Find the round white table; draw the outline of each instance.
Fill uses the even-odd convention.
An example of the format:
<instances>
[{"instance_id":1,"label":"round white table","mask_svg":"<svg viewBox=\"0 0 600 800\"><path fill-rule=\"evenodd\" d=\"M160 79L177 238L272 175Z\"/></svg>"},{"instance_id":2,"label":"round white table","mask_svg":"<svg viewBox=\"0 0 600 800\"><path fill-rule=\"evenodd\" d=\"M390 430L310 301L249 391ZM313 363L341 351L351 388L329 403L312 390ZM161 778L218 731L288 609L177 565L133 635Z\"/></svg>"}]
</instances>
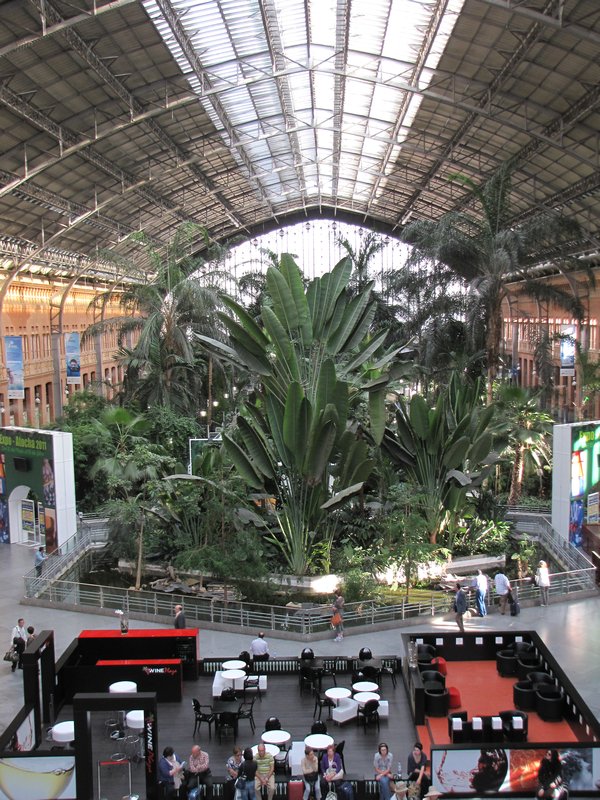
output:
<instances>
[{"instance_id":1,"label":"round white table","mask_svg":"<svg viewBox=\"0 0 600 800\"><path fill-rule=\"evenodd\" d=\"M350 697L352 693L350 689L343 687L332 687L325 690L325 695L327 698L333 700L338 706L340 699L345 699Z\"/></svg>"},{"instance_id":2,"label":"round white table","mask_svg":"<svg viewBox=\"0 0 600 800\"><path fill-rule=\"evenodd\" d=\"M277 730L272 730L266 731L261 734L261 739L263 743L273 744L280 746L287 744L291 739L291 732L279 729Z\"/></svg>"},{"instance_id":3,"label":"round white table","mask_svg":"<svg viewBox=\"0 0 600 800\"><path fill-rule=\"evenodd\" d=\"M359 703L359 706L364 706L367 701L374 700L380 701L380 695L374 692L368 691L362 691L364 692L359 692L354 695L354 699Z\"/></svg>"},{"instance_id":4,"label":"round white table","mask_svg":"<svg viewBox=\"0 0 600 800\"><path fill-rule=\"evenodd\" d=\"M232 687L237 679L246 678L246 672L240 669L231 669L229 670L225 670L221 672L222 678L232 682Z\"/></svg>"},{"instance_id":5,"label":"round white table","mask_svg":"<svg viewBox=\"0 0 600 800\"><path fill-rule=\"evenodd\" d=\"M144 710L131 710L126 715L126 726L130 729L139 731L143 730L144 726Z\"/></svg>"},{"instance_id":6,"label":"round white table","mask_svg":"<svg viewBox=\"0 0 600 800\"><path fill-rule=\"evenodd\" d=\"M334 738L327 734L311 734L304 738L304 744L315 750L326 750L328 746L334 744Z\"/></svg>"},{"instance_id":7,"label":"round white table","mask_svg":"<svg viewBox=\"0 0 600 800\"><path fill-rule=\"evenodd\" d=\"M265 748L266 752L273 756L279 755L280 748L274 744L264 743ZM254 745L251 749L252 749L253 755L256 756L258 752L258 745Z\"/></svg>"},{"instance_id":8,"label":"round white table","mask_svg":"<svg viewBox=\"0 0 600 800\"><path fill-rule=\"evenodd\" d=\"M377 692L379 688L378 684L371 681L360 681L352 684L352 689L356 692Z\"/></svg>"},{"instance_id":9,"label":"round white table","mask_svg":"<svg viewBox=\"0 0 600 800\"><path fill-rule=\"evenodd\" d=\"M231 670L243 670L246 666L246 662L238 659L234 659L223 662L222 666L222 670L226 671Z\"/></svg>"},{"instance_id":10,"label":"round white table","mask_svg":"<svg viewBox=\"0 0 600 800\"><path fill-rule=\"evenodd\" d=\"M138 689L136 682L124 680L113 683L109 686L109 693L136 693Z\"/></svg>"},{"instance_id":11,"label":"round white table","mask_svg":"<svg viewBox=\"0 0 600 800\"><path fill-rule=\"evenodd\" d=\"M63 744L69 743L74 740L74 721L65 721L56 724L52 727L51 736L53 741Z\"/></svg>"}]
</instances>

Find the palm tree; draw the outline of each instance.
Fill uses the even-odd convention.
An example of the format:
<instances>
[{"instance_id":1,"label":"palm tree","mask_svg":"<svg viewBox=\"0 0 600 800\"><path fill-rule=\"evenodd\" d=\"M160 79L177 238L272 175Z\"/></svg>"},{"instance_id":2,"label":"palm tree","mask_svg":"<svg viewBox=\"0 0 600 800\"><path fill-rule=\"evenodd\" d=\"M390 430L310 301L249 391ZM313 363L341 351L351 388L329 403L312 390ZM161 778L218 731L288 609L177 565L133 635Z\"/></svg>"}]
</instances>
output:
<instances>
[{"instance_id":1,"label":"palm tree","mask_svg":"<svg viewBox=\"0 0 600 800\"><path fill-rule=\"evenodd\" d=\"M121 348L119 359L125 370L122 402L135 404L144 409L156 404L169 406L178 411L190 413L197 409L202 387L202 376L210 371L193 333L215 333L215 313L219 306L219 285L225 274L220 270L206 269L204 260L196 255L199 236L210 245L205 229L190 223L180 226L165 253L158 252L151 241L142 233L136 234L134 240L143 247L153 267L153 274L149 280L129 285L123 293L121 301L125 311L123 317L107 320L88 329L85 336L90 336L110 326L118 326ZM137 340L133 346L124 345L130 334L136 334Z\"/></svg>"},{"instance_id":2,"label":"palm tree","mask_svg":"<svg viewBox=\"0 0 600 800\"><path fill-rule=\"evenodd\" d=\"M549 463L551 456L551 448L549 441L553 421L551 416L539 408L538 397L526 389L505 384L498 387L496 402L501 413L499 418L503 420L502 425L508 440L508 451L512 462L510 490L508 500L508 506L517 505L522 495L523 483L527 461L531 460L540 474L543 465Z\"/></svg>"},{"instance_id":3,"label":"palm tree","mask_svg":"<svg viewBox=\"0 0 600 800\"><path fill-rule=\"evenodd\" d=\"M461 182L469 188L480 209L480 214L462 211L449 212L436 221L420 220L408 224L401 233L402 240L414 246L409 264L415 265L424 261L443 264L452 269L458 278L466 282L472 300L470 321L483 321L485 328L485 345L487 365L487 390L488 402L492 401L492 388L498 367L502 334L502 303L512 295L526 294L565 308L579 320L585 313L580 299L536 277L535 267L548 251L560 254L553 257L554 265L562 271L569 264L565 254L581 237L579 226L575 221L552 211L542 212L516 225L511 224L510 206L511 166L505 163L481 188L464 176L455 175L451 178Z\"/></svg>"}]
</instances>

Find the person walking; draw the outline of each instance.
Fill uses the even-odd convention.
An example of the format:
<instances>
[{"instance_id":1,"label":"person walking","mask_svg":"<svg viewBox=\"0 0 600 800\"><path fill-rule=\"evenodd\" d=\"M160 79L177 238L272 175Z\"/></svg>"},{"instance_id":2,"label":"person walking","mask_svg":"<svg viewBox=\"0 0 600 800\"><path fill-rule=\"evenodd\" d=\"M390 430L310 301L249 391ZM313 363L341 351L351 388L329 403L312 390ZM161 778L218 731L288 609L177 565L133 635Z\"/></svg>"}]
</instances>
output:
<instances>
[{"instance_id":1,"label":"person walking","mask_svg":"<svg viewBox=\"0 0 600 800\"><path fill-rule=\"evenodd\" d=\"M483 573L481 569L479 569L473 583L476 590L476 605L479 616L484 617L487 615L486 601L486 597L488 589L488 582L487 578Z\"/></svg>"},{"instance_id":2,"label":"person walking","mask_svg":"<svg viewBox=\"0 0 600 800\"><path fill-rule=\"evenodd\" d=\"M541 606L548 606L549 594L550 581L549 570L547 564L544 560L540 560L536 574L535 581L540 591L541 602Z\"/></svg>"},{"instance_id":3,"label":"person walking","mask_svg":"<svg viewBox=\"0 0 600 800\"><path fill-rule=\"evenodd\" d=\"M182 605L176 605L174 608L175 615L174 616L174 629L186 629L186 620Z\"/></svg>"},{"instance_id":4,"label":"person walking","mask_svg":"<svg viewBox=\"0 0 600 800\"><path fill-rule=\"evenodd\" d=\"M466 595L459 582L456 585L456 592L454 600L454 609L456 613L456 621L460 631L464 633L464 622L463 617L466 612L468 607Z\"/></svg>"},{"instance_id":5,"label":"person walking","mask_svg":"<svg viewBox=\"0 0 600 800\"><path fill-rule=\"evenodd\" d=\"M36 577L41 577L43 568L43 564L46 559L43 547L39 547L35 554L34 563L35 567Z\"/></svg>"},{"instance_id":6,"label":"person walking","mask_svg":"<svg viewBox=\"0 0 600 800\"><path fill-rule=\"evenodd\" d=\"M494 579L495 587L495 592L499 599L500 612L503 616L506 613L511 585L507 577L501 569L496 574Z\"/></svg>"},{"instance_id":7,"label":"person walking","mask_svg":"<svg viewBox=\"0 0 600 800\"><path fill-rule=\"evenodd\" d=\"M22 656L27 644L28 638L28 634L25 626L25 622L23 618L19 618L16 625L13 627L11 635L11 645L14 645L18 656L18 661L13 661L12 668L13 673L17 667L22 670Z\"/></svg>"},{"instance_id":8,"label":"person walking","mask_svg":"<svg viewBox=\"0 0 600 800\"><path fill-rule=\"evenodd\" d=\"M339 589L338 591L332 605L332 619L331 623L335 630L336 634L334 641L338 642L343 640L343 635L344 631L343 620L345 600Z\"/></svg>"}]
</instances>

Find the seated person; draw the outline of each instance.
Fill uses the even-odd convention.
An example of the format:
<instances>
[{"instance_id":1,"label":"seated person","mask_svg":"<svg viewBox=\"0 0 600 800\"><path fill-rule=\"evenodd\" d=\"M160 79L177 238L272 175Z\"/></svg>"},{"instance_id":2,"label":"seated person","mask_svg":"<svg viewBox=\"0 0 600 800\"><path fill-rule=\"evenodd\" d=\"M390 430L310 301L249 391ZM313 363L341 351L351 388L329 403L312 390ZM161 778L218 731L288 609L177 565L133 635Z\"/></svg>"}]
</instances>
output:
<instances>
[{"instance_id":1,"label":"seated person","mask_svg":"<svg viewBox=\"0 0 600 800\"><path fill-rule=\"evenodd\" d=\"M390 752L386 743L380 743L377 751L374 756L374 765L375 779L378 784L380 800L390 800L391 796L391 792L390 781L393 774L392 770L393 756Z\"/></svg>"},{"instance_id":2,"label":"seated person","mask_svg":"<svg viewBox=\"0 0 600 800\"><path fill-rule=\"evenodd\" d=\"M258 751L255 760L257 765L255 781L255 791L258 798L262 797L262 790L266 787L267 795L267 800L273 800L275 792L275 783L274 772L275 766L274 757L267 752L263 742L258 745Z\"/></svg>"},{"instance_id":3,"label":"seated person","mask_svg":"<svg viewBox=\"0 0 600 800\"><path fill-rule=\"evenodd\" d=\"M319 779L319 766L317 757L312 748L308 747L305 750L305 756L301 762L301 767L303 776L304 788L303 800L307 800L312 792L314 792L315 800L321 800L321 789Z\"/></svg>"},{"instance_id":4,"label":"seated person","mask_svg":"<svg viewBox=\"0 0 600 800\"><path fill-rule=\"evenodd\" d=\"M186 771L187 785L188 791L203 785L205 788L205 797L209 800L212 798L212 778L209 766L209 755L202 751L200 745L194 745L191 750Z\"/></svg>"},{"instance_id":5,"label":"seated person","mask_svg":"<svg viewBox=\"0 0 600 800\"><path fill-rule=\"evenodd\" d=\"M243 761L242 751L240 747L236 745L233 749L232 755L228 759L226 763L226 776L223 788L223 792L224 800L234 800L235 792L235 782L239 774L239 771Z\"/></svg>"},{"instance_id":6,"label":"seated person","mask_svg":"<svg viewBox=\"0 0 600 800\"><path fill-rule=\"evenodd\" d=\"M426 771L429 764L427 756L423 750L423 746L421 742L415 742L411 753L409 754L407 762L407 779L409 783L416 783L419 788L419 795L422 799L432 784Z\"/></svg>"},{"instance_id":7,"label":"seated person","mask_svg":"<svg viewBox=\"0 0 600 800\"><path fill-rule=\"evenodd\" d=\"M159 759L157 767L158 771L158 780L163 792L163 797L168 800L178 797L183 775L183 771L185 766L185 762L181 762L179 758L172 747L168 746L164 748L162 757Z\"/></svg>"},{"instance_id":8,"label":"seated person","mask_svg":"<svg viewBox=\"0 0 600 800\"><path fill-rule=\"evenodd\" d=\"M334 745L329 745L321 760L321 792L326 795L330 791L335 791L340 786L344 776L344 773L340 756L336 753Z\"/></svg>"}]
</instances>

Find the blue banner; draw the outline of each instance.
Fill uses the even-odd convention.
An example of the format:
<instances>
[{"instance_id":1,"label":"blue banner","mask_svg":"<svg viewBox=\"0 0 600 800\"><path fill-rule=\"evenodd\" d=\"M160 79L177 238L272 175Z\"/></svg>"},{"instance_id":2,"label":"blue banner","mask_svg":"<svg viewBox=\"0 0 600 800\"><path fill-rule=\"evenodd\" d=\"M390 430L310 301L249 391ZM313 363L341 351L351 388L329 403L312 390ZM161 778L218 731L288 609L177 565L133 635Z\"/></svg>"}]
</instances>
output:
<instances>
[{"instance_id":1,"label":"blue banner","mask_svg":"<svg viewBox=\"0 0 600 800\"><path fill-rule=\"evenodd\" d=\"M24 399L24 376L23 353L22 337L18 336L5 336L6 367L8 376L8 399Z\"/></svg>"},{"instance_id":2,"label":"blue banner","mask_svg":"<svg viewBox=\"0 0 600 800\"><path fill-rule=\"evenodd\" d=\"M77 332L72 332L64 335L65 344L66 372L67 377L66 381L68 385L77 384L81 384L81 378L80 363L81 359L80 352L80 334Z\"/></svg>"}]
</instances>

